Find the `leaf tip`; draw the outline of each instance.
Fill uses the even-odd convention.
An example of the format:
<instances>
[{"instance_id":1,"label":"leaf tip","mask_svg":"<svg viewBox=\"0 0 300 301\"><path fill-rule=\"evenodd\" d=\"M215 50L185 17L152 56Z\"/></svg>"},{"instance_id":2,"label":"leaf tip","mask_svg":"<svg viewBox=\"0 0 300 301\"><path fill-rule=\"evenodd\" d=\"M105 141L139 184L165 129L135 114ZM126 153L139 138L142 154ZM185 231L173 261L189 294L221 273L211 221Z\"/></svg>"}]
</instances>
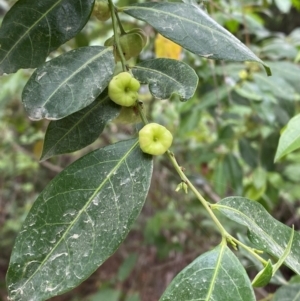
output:
<instances>
[{"instance_id":1,"label":"leaf tip","mask_svg":"<svg viewBox=\"0 0 300 301\"><path fill-rule=\"evenodd\" d=\"M272 72L270 67L267 65L265 64L263 65L266 72L268 76L272 76Z\"/></svg>"}]
</instances>

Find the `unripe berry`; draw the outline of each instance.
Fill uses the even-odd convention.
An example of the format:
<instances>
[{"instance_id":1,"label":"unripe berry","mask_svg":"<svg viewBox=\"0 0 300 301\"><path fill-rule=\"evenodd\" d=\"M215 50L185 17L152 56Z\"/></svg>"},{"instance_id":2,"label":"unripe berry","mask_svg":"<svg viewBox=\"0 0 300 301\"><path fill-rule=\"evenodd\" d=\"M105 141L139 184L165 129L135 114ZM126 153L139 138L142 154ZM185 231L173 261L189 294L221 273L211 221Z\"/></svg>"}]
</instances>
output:
<instances>
[{"instance_id":1,"label":"unripe berry","mask_svg":"<svg viewBox=\"0 0 300 301\"><path fill-rule=\"evenodd\" d=\"M142 151L148 154L155 155L159 155L163 154L168 150L172 143L173 139L173 137L171 133L163 126L156 123L150 123L146 125L139 131L139 141L140 147Z\"/></svg>"},{"instance_id":2,"label":"unripe berry","mask_svg":"<svg viewBox=\"0 0 300 301\"><path fill-rule=\"evenodd\" d=\"M122 72L117 75L113 77L108 86L108 94L111 100L118 104L122 106L129 107L135 104L135 103L138 98L138 93L137 93L140 87L140 85L139 81L134 78L130 73L126 72Z\"/></svg>"},{"instance_id":3,"label":"unripe berry","mask_svg":"<svg viewBox=\"0 0 300 301\"><path fill-rule=\"evenodd\" d=\"M101 21L105 21L109 19L111 17L111 13L109 7L108 2L104 0L97 0L95 3L93 11L93 15L99 20Z\"/></svg>"}]
</instances>

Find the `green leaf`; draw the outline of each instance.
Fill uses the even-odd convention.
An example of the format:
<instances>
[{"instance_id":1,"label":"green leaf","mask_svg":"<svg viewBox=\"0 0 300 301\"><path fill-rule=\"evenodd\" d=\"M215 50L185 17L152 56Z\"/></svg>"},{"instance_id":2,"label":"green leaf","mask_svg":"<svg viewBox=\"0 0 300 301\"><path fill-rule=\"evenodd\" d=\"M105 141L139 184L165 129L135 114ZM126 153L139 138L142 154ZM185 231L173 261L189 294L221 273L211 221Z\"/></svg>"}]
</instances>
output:
<instances>
[{"instance_id":1,"label":"green leaf","mask_svg":"<svg viewBox=\"0 0 300 301\"><path fill-rule=\"evenodd\" d=\"M94 4L94 0L45 0L41 1L23 0L18 0L15 4L5 16L0 31L0 75L14 72L21 68L33 68L37 67L43 63L47 57L49 53L75 36L84 26L88 20Z\"/></svg>"},{"instance_id":2,"label":"green leaf","mask_svg":"<svg viewBox=\"0 0 300 301\"><path fill-rule=\"evenodd\" d=\"M284 156L299 148L300 146L300 114L298 114L289 121L286 127L280 137L274 161L276 162Z\"/></svg>"},{"instance_id":3,"label":"green leaf","mask_svg":"<svg viewBox=\"0 0 300 301\"><path fill-rule=\"evenodd\" d=\"M42 301L76 287L100 266L107 258L113 254L128 234L130 228L142 209L149 188L152 169L152 157L143 153L140 149L137 139L133 139L105 147L92 152L78 160L68 167L50 182L35 202L25 221L22 229L18 236L13 250L7 275L7 285L10 298L15 301L37 300Z\"/></svg>"},{"instance_id":4,"label":"green leaf","mask_svg":"<svg viewBox=\"0 0 300 301\"><path fill-rule=\"evenodd\" d=\"M242 194L243 187L242 182L243 176L243 172L241 167L237 159L233 154L229 153L225 158L224 163L224 170L226 177L227 175L228 181L237 194Z\"/></svg>"},{"instance_id":5,"label":"green leaf","mask_svg":"<svg viewBox=\"0 0 300 301\"><path fill-rule=\"evenodd\" d=\"M300 277L297 275L292 278L287 285L285 285L279 288L274 295L273 300L271 301L296 301L300 300Z\"/></svg>"},{"instance_id":6,"label":"green leaf","mask_svg":"<svg viewBox=\"0 0 300 301\"><path fill-rule=\"evenodd\" d=\"M182 62L176 60L160 58L159 59L147 60L132 68L132 71L134 75L140 82L145 84L149 84L149 89L153 96L159 99L165 99L170 98L173 93L178 94L180 98L184 101L192 97L196 90L198 83L198 77L194 70L186 64Z\"/></svg>"},{"instance_id":7,"label":"green leaf","mask_svg":"<svg viewBox=\"0 0 300 301\"><path fill-rule=\"evenodd\" d=\"M66 53L46 63L35 71L24 88L22 98L25 108L30 118L34 120L45 118L52 120L60 119L73 113L87 106L94 101L97 96L106 88L113 75L114 67L115 66L112 48L97 46L91 46L89 47L83 47Z\"/></svg>"},{"instance_id":8,"label":"green leaf","mask_svg":"<svg viewBox=\"0 0 300 301\"><path fill-rule=\"evenodd\" d=\"M281 98L288 101L295 101L300 99L300 96L292 85L287 81L279 75L276 75L276 74L271 77L267 77L260 73L254 73L253 75L254 83L252 83L256 89L260 90L260 94L263 98L265 94L269 94L273 95L277 98Z\"/></svg>"},{"instance_id":9,"label":"green leaf","mask_svg":"<svg viewBox=\"0 0 300 301\"><path fill-rule=\"evenodd\" d=\"M253 184L256 189L259 189L266 186L267 178L267 171L260 166L253 170L252 178L253 180Z\"/></svg>"},{"instance_id":10,"label":"green leaf","mask_svg":"<svg viewBox=\"0 0 300 301\"><path fill-rule=\"evenodd\" d=\"M288 13L290 10L292 6L292 0L275 0L275 3L278 9L283 13Z\"/></svg>"},{"instance_id":11,"label":"green leaf","mask_svg":"<svg viewBox=\"0 0 300 301\"><path fill-rule=\"evenodd\" d=\"M292 85L295 90L299 93L300 93L299 81L298 79L300 71L300 66L294 63L286 61L278 61L274 62L268 62L268 64L271 67L274 74L277 74Z\"/></svg>"},{"instance_id":12,"label":"green leaf","mask_svg":"<svg viewBox=\"0 0 300 301\"><path fill-rule=\"evenodd\" d=\"M242 137L238 142L240 155L241 155L243 159L250 167L255 168L258 166L258 159L257 150L251 145L251 141L248 139L244 137Z\"/></svg>"},{"instance_id":13,"label":"green leaf","mask_svg":"<svg viewBox=\"0 0 300 301\"><path fill-rule=\"evenodd\" d=\"M45 160L55 155L73 152L82 148L94 142L102 132L108 122L116 117L120 111L120 107L110 100L107 94L107 90L105 90L94 102L85 108L69 116L57 121L51 121L48 126L45 136L45 138L41 160Z\"/></svg>"},{"instance_id":14,"label":"green leaf","mask_svg":"<svg viewBox=\"0 0 300 301\"><path fill-rule=\"evenodd\" d=\"M118 281L123 282L127 279L135 266L136 262L137 262L138 256L136 253L132 253L126 258L120 267L118 271L117 277Z\"/></svg>"},{"instance_id":15,"label":"green leaf","mask_svg":"<svg viewBox=\"0 0 300 301\"><path fill-rule=\"evenodd\" d=\"M229 248L225 244L221 244L210 251L205 253L199 257L178 274L168 287L159 301L188 301L201 300L209 301L213 300L232 301L251 301L256 299L249 279L245 270L239 261Z\"/></svg>"},{"instance_id":16,"label":"green leaf","mask_svg":"<svg viewBox=\"0 0 300 301\"><path fill-rule=\"evenodd\" d=\"M98 293L94 294L90 299L87 300L91 301L119 301L122 294L123 293L119 290L107 288L104 289L101 289Z\"/></svg>"},{"instance_id":17,"label":"green leaf","mask_svg":"<svg viewBox=\"0 0 300 301\"><path fill-rule=\"evenodd\" d=\"M234 61L255 61L263 64L268 74L271 74L270 68L263 63L253 52L229 32L217 23L202 10L198 6L184 3L172 3L166 2L162 3L151 2L136 4L122 8L123 12L136 18L145 21L155 28L159 33L190 51L196 54L207 58Z\"/></svg>"},{"instance_id":18,"label":"green leaf","mask_svg":"<svg viewBox=\"0 0 300 301\"><path fill-rule=\"evenodd\" d=\"M213 175L212 179L213 187L217 194L221 196L222 196L226 195L226 191L228 186L228 177L226 177L225 167L224 158L220 158L216 164L216 165L213 170Z\"/></svg>"},{"instance_id":19,"label":"green leaf","mask_svg":"<svg viewBox=\"0 0 300 301\"><path fill-rule=\"evenodd\" d=\"M281 266L284 262L287 257L291 251L291 248L293 243L294 233L294 225L292 228L292 232L290 238L290 239L286 248L284 252L277 262L273 267L273 276L276 272Z\"/></svg>"},{"instance_id":20,"label":"green leaf","mask_svg":"<svg viewBox=\"0 0 300 301\"><path fill-rule=\"evenodd\" d=\"M267 264L264 268L264 269L259 272L253 280L252 282L252 286L255 287L263 287L267 285L270 281L272 277L273 273L273 271L272 264L270 260L268 260Z\"/></svg>"},{"instance_id":21,"label":"green leaf","mask_svg":"<svg viewBox=\"0 0 300 301\"><path fill-rule=\"evenodd\" d=\"M230 219L238 223L247 227L249 231L248 235L250 240L260 249L270 254L275 257L279 258L283 256L290 239L292 229L273 218L265 209L261 204L242 197L229 197L224 199L217 204L212 204L212 209L216 209L226 216ZM300 233L295 232L291 251L285 260L286 265L300 275Z\"/></svg>"}]
</instances>

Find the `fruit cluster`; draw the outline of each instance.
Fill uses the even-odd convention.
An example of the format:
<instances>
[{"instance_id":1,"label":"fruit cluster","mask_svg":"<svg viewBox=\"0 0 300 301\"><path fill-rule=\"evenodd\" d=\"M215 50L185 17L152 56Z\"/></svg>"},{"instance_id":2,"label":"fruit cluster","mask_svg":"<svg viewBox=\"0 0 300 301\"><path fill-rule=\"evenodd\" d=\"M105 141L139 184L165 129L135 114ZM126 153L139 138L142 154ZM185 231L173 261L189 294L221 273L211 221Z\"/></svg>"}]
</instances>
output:
<instances>
[{"instance_id":1,"label":"fruit cluster","mask_svg":"<svg viewBox=\"0 0 300 301\"><path fill-rule=\"evenodd\" d=\"M139 132L139 141L140 147L142 151L148 154L155 155L159 155L163 154L168 150L172 143L173 137L171 133L163 126L156 123L149 123L142 128ZM133 106L136 102L138 98L138 91L140 87L139 81L134 78L129 72L122 72L117 75L113 77L108 86L108 94L111 100L120 105L124 107L129 107Z\"/></svg>"}]
</instances>

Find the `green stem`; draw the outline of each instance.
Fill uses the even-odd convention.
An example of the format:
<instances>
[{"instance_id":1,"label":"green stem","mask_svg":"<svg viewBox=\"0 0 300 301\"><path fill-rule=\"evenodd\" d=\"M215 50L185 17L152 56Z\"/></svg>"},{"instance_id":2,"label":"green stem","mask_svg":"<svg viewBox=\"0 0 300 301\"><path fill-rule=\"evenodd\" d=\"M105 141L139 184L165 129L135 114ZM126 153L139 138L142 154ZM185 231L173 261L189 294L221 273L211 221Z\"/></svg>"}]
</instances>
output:
<instances>
[{"instance_id":1,"label":"green stem","mask_svg":"<svg viewBox=\"0 0 300 301\"><path fill-rule=\"evenodd\" d=\"M235 249L237 245L238 245L245 249L250 253L264 265L268 264L267 263L264 259L255 252L257 250L247 246L229 234L222 225L218 219L215 215L211 207L210 203L207 202L185 175L182 169L179 165L174 155L171 151L167 150L167 154L172 164L177 172L181 178L182 181L185 182L195 195L207 211L214 222L218 228L222 236L222 240L224 241L224 239L229 242L230 242Z\"/></svg>"},{"instance_id":2,"label":"green stem","mask_svg":"<svg viewBox=\"0 0 300 301\"><path fill-rule=\"evenodd\" d=\"M259 251L255 249L248 246L244 244L234 237L229 234L227 235L229 235L227 239L232 241L241 247L246 250L250 253L265 266L268 262L265 260L255 252Z\"/></svg>"},{"instance_id":3,"label":"green stem","mask_svg":"<svg viewBox=\"0 0 300 301\"><path fill-rule=\"evenodd\" d=\"M146 116L142 107L143 103L141 103L138 99L137 102L137 106L139 114L142 120L142 121L145 125L149 123L149 122Z\"/></svg>"},{"instance_id":4,"label":"green stem","mask_svg":"<svg viewBox=\"0 0 300 301\"><path fill-rule=\"evenodd\" d=\"M115 15L117 19L118 25L120 29L121 35L127 34L126 33L126 32L123 27L123 26L119 17L117 8L115 7L114 9Z\"/></svg>"},{"instance_id":5,"label":"green stem","mask_svg":"<svg viewBox=\"0 0 300 301\"><path fill-rule=\"evenodd\" d=\"M112 17L112 22L114 34L115 45L119 54L121 61L123 71L127 71L126 65L126 61L121 47L120 44L119 36L117 28L118 28L118 23L116 15L117 13L116 11L113 3L112 0L108 0L111 13ZM122 31L121 27L120 30Z\"/></svg>"},{"instance_id":6,"label":"green stem","mask_svg":"<svg viewBox=\"0 0 300 301\"><path fill-rule=\"evenodd\" d=\"M184 173L182 169L179 165L174 155L171 151L167 150L167 154L172 164L177 172L181 178L181 180L187 184L188 186L193 192L204 207L208 212L210 216L215 223L221 233L222 237L227 237L228 235L227 231L224 228L215 215L211 209L210 205L202 196L194 186L189 180Z\"/></svg>"}]
</instances>

